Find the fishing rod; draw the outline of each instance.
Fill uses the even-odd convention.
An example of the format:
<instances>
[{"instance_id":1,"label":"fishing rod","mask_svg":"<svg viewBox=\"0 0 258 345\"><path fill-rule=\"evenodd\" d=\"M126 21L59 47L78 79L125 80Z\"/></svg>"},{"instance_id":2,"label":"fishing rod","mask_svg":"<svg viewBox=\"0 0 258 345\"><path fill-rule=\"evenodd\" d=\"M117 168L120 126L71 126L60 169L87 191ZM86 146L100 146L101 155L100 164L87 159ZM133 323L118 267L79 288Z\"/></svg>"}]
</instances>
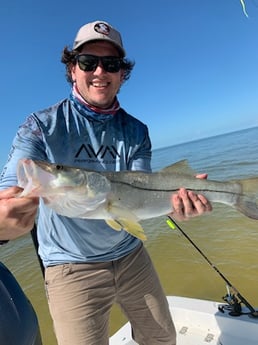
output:
<instances>
[{"instance_id":1,"label":"fishing rod","mask_svg":"<svg viewBox=\"0 0 258 345\"><path fill-rule=\"evenodd\" d=\"M225 301L233 308L233 312L229 313L230 315L235 316L239 316L241 313L241 303L242 303L250 310L250 314L249 315L253 317L258 317L258 311L255 310L252 306L240 293L230 282L220 271L209 259L202 251L192 240L185 232L175 221L172 217L168 215L167 223L170 228L174 230L177 228L183 235L194 247L208 263L220 276L226 283L227 285L227 290L228 294L222 299ZM234 291L234 295L232 296L229 289L230 288ZM220 311L224 312L223 308L219 308Z\"/></svg>"}]
</instances>

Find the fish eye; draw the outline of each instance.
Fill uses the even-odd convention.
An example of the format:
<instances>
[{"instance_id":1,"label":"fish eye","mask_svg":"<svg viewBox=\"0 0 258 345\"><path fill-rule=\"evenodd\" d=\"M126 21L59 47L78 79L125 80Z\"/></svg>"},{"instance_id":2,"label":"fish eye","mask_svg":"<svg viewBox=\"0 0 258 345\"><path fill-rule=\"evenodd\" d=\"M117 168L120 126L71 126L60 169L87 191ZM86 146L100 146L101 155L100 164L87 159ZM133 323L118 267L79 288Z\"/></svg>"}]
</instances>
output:
<instances>
[{"instance_id":1,"label":"fish eye","mask_svg":"<svg viewBox=\"0 0 258 345\"><path fill-rule=\"evenodd\" d=\"M56 169L59 170L63 170L64 167L61 165L56 165Z\"/></svg>"}]
</instances>

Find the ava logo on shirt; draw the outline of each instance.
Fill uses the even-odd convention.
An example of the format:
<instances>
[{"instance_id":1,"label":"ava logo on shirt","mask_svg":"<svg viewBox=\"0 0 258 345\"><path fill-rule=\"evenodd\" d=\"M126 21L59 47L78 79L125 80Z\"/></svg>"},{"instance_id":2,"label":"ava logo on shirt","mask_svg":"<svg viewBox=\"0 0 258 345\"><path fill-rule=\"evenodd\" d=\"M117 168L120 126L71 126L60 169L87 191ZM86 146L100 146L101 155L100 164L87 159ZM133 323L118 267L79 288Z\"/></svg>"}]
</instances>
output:
<instances>
[{"instance_id":1,"label":"ava logo on shirt","mask_svg":"<svg viewBox=\"0 0 258 345\"><path fill-rule=\"evenodd\" d=\"M112 145L110 146L101 145L98 150L94 149L91 144L83 144L76 153L75 158L76 161L85 162L91 162L104 161L110 163L114 162L117 158L120 158L120 155L115 146Z\"/></svg>"}]
</instances>

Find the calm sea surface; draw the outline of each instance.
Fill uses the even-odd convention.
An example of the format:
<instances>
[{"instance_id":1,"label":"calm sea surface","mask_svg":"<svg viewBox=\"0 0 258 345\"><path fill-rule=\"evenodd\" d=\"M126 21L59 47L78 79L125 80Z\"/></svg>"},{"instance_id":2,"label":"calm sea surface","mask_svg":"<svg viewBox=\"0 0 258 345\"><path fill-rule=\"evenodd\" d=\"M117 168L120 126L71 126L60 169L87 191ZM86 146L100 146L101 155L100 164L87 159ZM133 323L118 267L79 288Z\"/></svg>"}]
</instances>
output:
<instances>
[{"instance_id":1,"label":"calm sea surface","mask_svg":"<svg viewBox=\"0 0 258 345\"><path fill-rule=\"evenodd\" d=\"M258 222L245 217L231 208L219 205L215 205L212 213L179 224L210 260L253 306L258 307ZM201 256L198 252L178 231L169 229L166 223L166 216L142 222L148 237L146 245L154 262L167 295L176 295L221 301L221 297L226 293L225 283L222 279ZM258 127L156 150L153 153L153 170L157 170L181 159L187 159L194 170L208 173L210 179L225 180L258 176ZM55 339L45 297L41 271L30 236L26 236L9 243L0 249L0 259L13 273L32 303L38 315L44 345L56 345ZM110 333L114 333L126 320L116 306L112 311Z\"/></svg>"}]
</instances>

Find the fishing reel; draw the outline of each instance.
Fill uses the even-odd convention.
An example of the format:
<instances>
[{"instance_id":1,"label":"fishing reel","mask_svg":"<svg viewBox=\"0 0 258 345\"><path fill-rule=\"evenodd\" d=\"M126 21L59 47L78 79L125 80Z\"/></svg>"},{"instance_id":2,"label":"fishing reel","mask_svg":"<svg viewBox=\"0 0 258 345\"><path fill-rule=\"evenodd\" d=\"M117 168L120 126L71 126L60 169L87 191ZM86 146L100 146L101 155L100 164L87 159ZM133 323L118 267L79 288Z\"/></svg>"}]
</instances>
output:
<instances>
[{"instance_id":1,"label":"fishing reel","mask_svg":"<svg viewBox=\"0 0 258 345\"><path fill-rule=\"evenodd\" d=\"M227 290L227 294L221 298L228 304L217 307L219 310L224 313L224 310L229 310L229 313L227 313L231 316L240 316L242 313L242 309L241 302L235 294L231 292L228 285L226 286Z\"/></svg>"},{"instance_id":2,"label":"fishing reel","mask_svg":"<svg viewBox=\"0 0 258 345\"><path fill-rule=\"evenodd\" d=\"M227 284L226 289L227 287L227 293L223 298L222 296L223 300L228 304L217 307L223 314L225 310L229 310L229 315L232 316L248 315L249 317L258 318L258 311L253 308L247 301L233 286L228 286ZM243 303L249 310L249 312L243 312L242 309L241 303ZM234 293L231 292L230 288L234 289Z\"/></svg>"}]
</instances>

